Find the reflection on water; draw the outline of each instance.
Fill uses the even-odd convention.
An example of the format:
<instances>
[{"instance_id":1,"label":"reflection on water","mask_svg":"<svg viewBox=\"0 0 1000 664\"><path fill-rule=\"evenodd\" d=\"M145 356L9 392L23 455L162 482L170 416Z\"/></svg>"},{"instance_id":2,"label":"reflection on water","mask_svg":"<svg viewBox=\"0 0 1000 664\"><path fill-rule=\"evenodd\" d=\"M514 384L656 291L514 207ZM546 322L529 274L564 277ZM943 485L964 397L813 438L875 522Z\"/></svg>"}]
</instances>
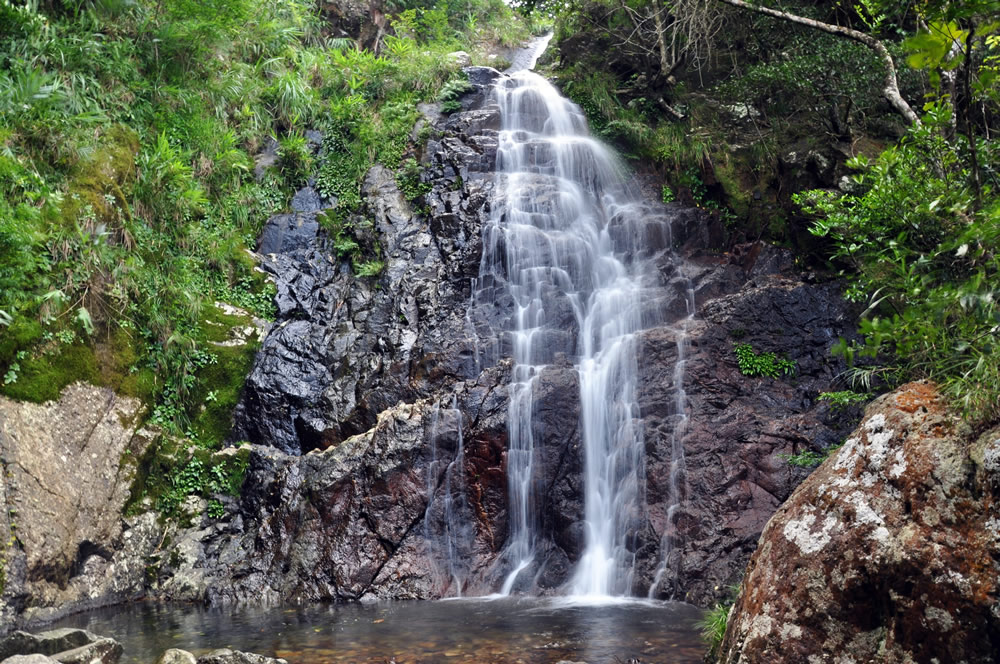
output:
<instances>
[{"instance_id":1,"label":"reflection on water","mask_svg":"<svg viewBox=\"0 0 1000 664\"><path fill-rule=\"evenodd\" d=\"M629 662L633 657L644 664L696 664L704 652L695 623L701 615L697 608L681 603L635 603L598 606L561 606L543 599L505 599L492 601L464 600L433 602L401 602L262 609L213 609L191 606L137 604L80 614L60 621L56 626L82 627L118 639L125 648L124 662L151 663L167 648L182 648L198 654L221 646L287 658L290 663L316 664L330 662L385 664L475 663L480 664L553 664L561 660L597 664Z\"/></svg>"}]
</instances>

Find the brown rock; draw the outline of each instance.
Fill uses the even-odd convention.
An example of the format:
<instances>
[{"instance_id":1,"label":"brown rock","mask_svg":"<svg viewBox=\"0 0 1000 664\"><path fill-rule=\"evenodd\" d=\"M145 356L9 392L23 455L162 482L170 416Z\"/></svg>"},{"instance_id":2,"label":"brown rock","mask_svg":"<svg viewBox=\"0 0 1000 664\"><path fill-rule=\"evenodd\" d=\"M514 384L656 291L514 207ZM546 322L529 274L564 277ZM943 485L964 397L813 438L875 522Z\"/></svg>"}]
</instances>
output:
<instances>
[{"instance_id":1,"label":"brown rock","mask_svg":"<svg viewBox=\"0 0 1000 664\"><path fill-rule=\"evenodd\" d=\"M1000 482L1000 427L986 433L971 444L967 429L930 383L911 383L873 402L855 434L796 490L765 527L730 621L721 651L723 662L783 664L861 662L994 662L1000 647L1000 520L996 513Z\"/></svg>"}]
</instances>

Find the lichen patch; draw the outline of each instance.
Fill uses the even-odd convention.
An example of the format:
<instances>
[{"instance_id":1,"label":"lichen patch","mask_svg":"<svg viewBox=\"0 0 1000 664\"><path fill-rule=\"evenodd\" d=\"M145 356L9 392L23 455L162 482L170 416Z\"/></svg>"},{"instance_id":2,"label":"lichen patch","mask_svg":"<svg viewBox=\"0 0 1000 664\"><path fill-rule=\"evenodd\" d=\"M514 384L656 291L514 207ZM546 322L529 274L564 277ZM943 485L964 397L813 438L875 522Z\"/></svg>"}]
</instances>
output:
<instances>
[{"instance_id":1,"label":"lichen patch","mask_svg":"<svg viewBox=\"0 0 1000 664\"><path fill-rule=\"evenodd\" d=\"M783 534L788 541L794 543L803 554L811 554L822 550L831 540L831 534L837 523L837 519L831 515L826 518L818 531L813 533L813 528L817 521L817 514L813 511L808 511L801 519L788 521L783 530Z\"/></svg>"}]
</instances>

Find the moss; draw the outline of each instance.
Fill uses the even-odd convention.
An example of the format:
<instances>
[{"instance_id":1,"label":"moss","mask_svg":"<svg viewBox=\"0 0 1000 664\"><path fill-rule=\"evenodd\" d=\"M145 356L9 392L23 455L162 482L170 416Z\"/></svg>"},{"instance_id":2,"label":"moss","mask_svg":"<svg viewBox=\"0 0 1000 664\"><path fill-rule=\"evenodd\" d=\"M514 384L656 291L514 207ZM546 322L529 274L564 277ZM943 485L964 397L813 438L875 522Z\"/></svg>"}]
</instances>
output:
<instances>
[{"instance_id":1,"label":"moss","mask_svg":"<svg viewBox=\"0 0 1000 664\"><path fill-rule=\"evenodd\" d=\"M206 307L199 331L200 338L209 343L208 349L216 358L215 362L203 367L197 374L198 381L193 394L194 412L190 413L192 422L191 429L201 444L207 447L218 447L228 436L232 427L232 414L238 402L246 378L249 373L259 344L255 334L244 343L233 345L218 345L232 340L232 329L253 326L252 316L228 314L217 307Z\"/></svg>"},{"instance_id":2,"label":"moss","mask_svg":"<svg viewBox=\"0 0 1000 664\"><path fill-rule=\"evenodd\" d=\"M52 352L40 352L18 361L20 366L16 382L1 386L0 393L17 400L39 403L57 399L65 386L77 381L84 381L96 384L100 382L97 359L93 349L80 341L71 345L61 346Z\"/></svg>"},{"instance_id":3,"label":"moss","mask_svg":"<svg viewBox=\"0 0 1000 664\"><path fill-rule=\"evenodd\" d=\"M154 406L157 389L154 372L150 367L140 367L140 346L135 334L126 329L116 326L96 343L95 347L100 373L100 384L111 388L119 394L139 399L148 407Z\"/></svg>"},{"instance_id":4,"label":"moss","mask_svg":"<svg viewBox=\"0 0 1000 664\"><path fill-rule=\"evenodd\" d=\"M0 337L0 365L5 371L14 360L15 362L17 351L28 348L40 340L43 334L42 326L38 321L22 317L18 317L5 329Z\"/></svg>"},{"instance_id":5,"label":"moss","mask_svg":"<svg viewBox=\"0 0 1000 664\"><path fill-rule=\"evenodd\" d=\"M228 436L232 428L232 414L236 406L246 378L250 371L258 344L254 343L243 346L219 347L212 350L219 361L202 369L199 373L199 386L195 398L202 404L192 423L192 429L202 443L213 447L222 443Z\"/></svg>"},{"instance_id":6,"label":"moss","mask_svg":"<svg viewBox=\"0 0 1000 664\"><path fill-rule=\"evenodd\" d=\"M127 127L116 125L104 133L97 146L90 154L75 165L71 172L67 190L68 194L62 208L62 216L65 221L75 220L89 207L100 221L113 226L118 220L118 210L128 215L128 200L124 192L136 178L135 157L141 147L137 134Z\"/></svg>"},{"instance_id":7,"label":"moss","mask_svg":"<svg viewBox=\"0 0 1000 664\"><path fill-rule=\"evenodd\" d=\"M125 515L142 512L147 500L166 517L175 517L177 508L187 496L198 495L206 498L218 493L240 495L249 463L250 451L247 447L219 452L189 445L184 440L163 438L149 448L140 460L125 510Z\"/></svg>"}]
</instances>

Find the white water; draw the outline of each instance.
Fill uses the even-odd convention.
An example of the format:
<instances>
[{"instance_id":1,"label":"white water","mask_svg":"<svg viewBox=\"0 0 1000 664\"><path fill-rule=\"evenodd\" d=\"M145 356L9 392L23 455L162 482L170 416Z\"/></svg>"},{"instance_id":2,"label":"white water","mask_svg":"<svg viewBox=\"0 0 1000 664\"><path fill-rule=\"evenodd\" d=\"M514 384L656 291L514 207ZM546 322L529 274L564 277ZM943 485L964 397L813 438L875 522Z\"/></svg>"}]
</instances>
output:
<instances>
[{"instance_id":1,"label":"white water","mask_svg":"<svg viewBox=\"0 0 1000 664\"><path fill-rule=\"evenodd\" d=\"M562 354L572 359L579 376L584 472L586 549L566 590L575 597L596 600L631 594L633 587L635 537L645 522L645 466L643 433L637 399L636 333L653 322L643 299L646 288L642 261L631 262L614 250L612 227L630 224L642 212L627 185L624 170L607 148L589 136L583 113L539 75L523 69L497 81L496 100L501 110L497 169L499 181L492 218L484 229L484 253L479 286L487 290L504 281L514 309L509 347L513 362L508 415L509 536L503 558L510 569L499 594L532 587L531 571L538 568L538 463L533 419L535 386L542 371Z\"/></svg>"}]
</instances>

